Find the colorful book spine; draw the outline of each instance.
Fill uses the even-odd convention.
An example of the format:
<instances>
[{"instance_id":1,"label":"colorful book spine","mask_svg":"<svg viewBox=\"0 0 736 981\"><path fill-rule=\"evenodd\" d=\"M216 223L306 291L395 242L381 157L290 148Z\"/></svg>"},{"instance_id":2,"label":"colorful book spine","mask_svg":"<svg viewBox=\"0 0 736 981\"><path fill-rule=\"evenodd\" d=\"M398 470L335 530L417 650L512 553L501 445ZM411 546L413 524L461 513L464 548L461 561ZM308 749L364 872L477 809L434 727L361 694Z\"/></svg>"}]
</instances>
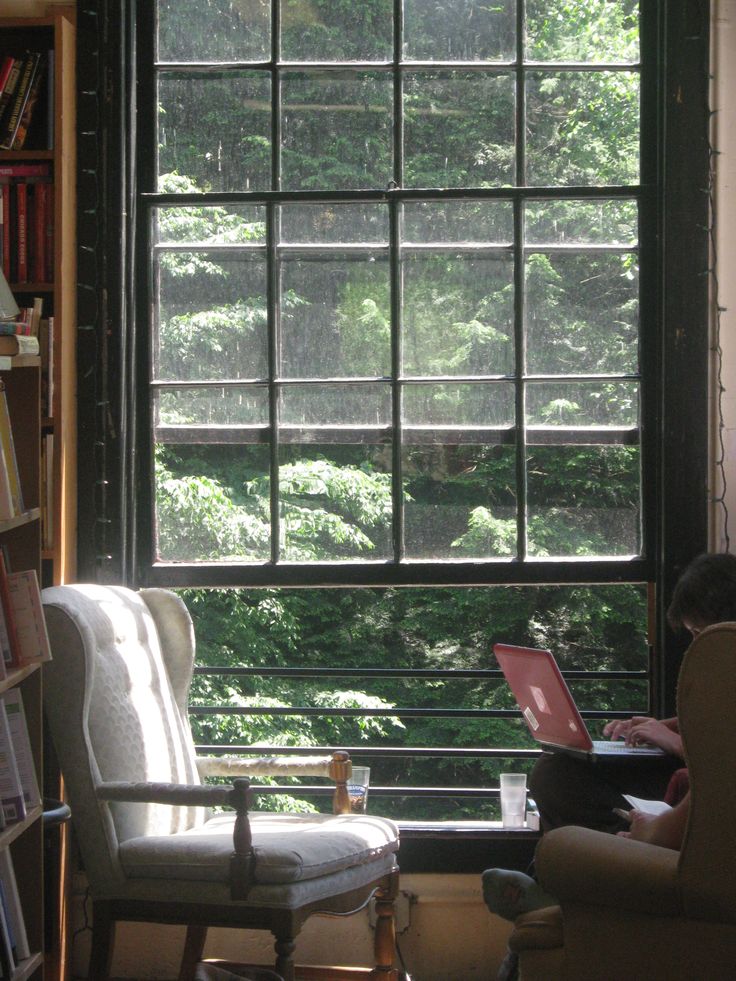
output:
<instances>
[{"instance_id":1,"label":"colorful book spine","mask_svg":"<svg viewBox=\"0 0 736 981\"><path fill-rule=\"evenodd\" d=\"M8 591L14 619L21 665L45 662L51 659L50 645L42 605L36 569L7 573Z\"/></svg>"},{"instance_id":2,"label":"colorful book spine","mask_svg":"<svg viewBox=\"0 0 736 981\"><path fill-rule=\"evenodd\" d=\"M10 105L15 95L20 78L22 66L22 59L20 59L8 56L3 63L3 72L5 79L2 89L0 89L0 125L10 109Z\"/></svg>"},{"instance_id":3,"label":"colorful book spine","mask_svg":"<svg viewBox=\"0 0 736 981\"><path fill-rule=\"evenodd\" d=\"M27 811L41 805L41 797L22 696L19 688L15 687L7 691L4 696L5 707L25 804Z\"/></svg>"},{"instance_id":4,"label":"colorful book spine","mask_svg":"<svg viewBox=\"0 0 736 981\"><path fill-rule=\"evenodd\" d=\"M8 472L15 515L23 514L24 509L23 496L8 405L4 383L0 380L0 449L4 456Z\"/></svg>"},{"instance_id":5,"label":"colorful book spine","mask_svg":"<svg viewBox=\"0 0 736 981\"><path fill-rule=\"evenodd\" d=\"M40 52L27 52L23 59L20 75L11 108L4 123L2 139L0 143L0 148L5 149L12 148L30 92L31 85L40 61Z\"/></svg>"},{"instance_id":6,"label":"colorful book spine","mask_svg":"<svg viewBox=\"0 0 736 981\"><path fill-rule=\"evenodd\" d=\"M17 762L15 756L4 700L0 698L0 801L7 825L26 818L26 810Z\"/></svg>"},{"instance_id":7,"label":"colorful book spine","mask_svg":"<svg viewBox=\"0 0 736 981\"><path fill-rule=\"evenodd\" d=\"M15 186L16 198L16 227L17 231L16 244L16 260L17 264L16 277L18 282L26 282L28 278L28 189L27 183L21 182Z\"/></svg>"},{"instance_id":8,"label":"colorful book spine","mask_svg":"<svg viewBox=\"0 0 736 981\"><path fill-rule=\"evenodd\" d=\"M31 125L36 105L38 101L45 67L44 56L39 54L29 86L28 94L24 105L12 144L12 149L17 150L23 149L28 136L29 129Z\"/></svg>"}]
</instances>

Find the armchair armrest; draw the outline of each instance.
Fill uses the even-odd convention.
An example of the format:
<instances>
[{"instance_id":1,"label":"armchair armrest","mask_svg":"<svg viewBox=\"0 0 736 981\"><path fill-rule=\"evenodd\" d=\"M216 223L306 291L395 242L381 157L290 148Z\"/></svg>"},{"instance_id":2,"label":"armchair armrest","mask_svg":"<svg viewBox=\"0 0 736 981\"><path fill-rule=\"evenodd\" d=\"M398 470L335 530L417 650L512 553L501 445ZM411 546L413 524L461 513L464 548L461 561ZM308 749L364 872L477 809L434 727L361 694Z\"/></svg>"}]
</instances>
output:
<instances>
[{"instance_id":1,"label":"armchair armrest","mask_svg":"<svg viewBox=\"0 0 736 981\"><path fill-rule=\"evenodd\" d=\"M233 899L245 899L252 882L255 858L252 846L252 836L248 814L249 780L239 777L229 786L190 785L161 782L107 782L97 786L97 797L101 800L168 804L176 806L228 806L235 809L236 815L233 832L233 853L230 860L231 892Z\"/></svg>"},{"instance_id":2,"label":"armchair armrest","mask_svg":"<svg viewBox=\"0 0 736 981\"><path fill-rule=\"evenodd\" d=\"M200 806L204 807L221 806L234 806L234 786L217 786L181 784L161 782L107 782L97 786L97 797L101 800L167 804L177 806Z\"/></svg>"},{"instance_id":3,"label":"armchair armrest","mask_svg":"<svg viewBox=\"0 0 736 981\"><path fill-rule=\"evenodd\" d=\"M297 757L280 756L258 757L232 756L198 756L195 761L201 777L225 777L231 779L242 776L255 777L315 776L328 778L334 781L333 812L337 814L349 813L350 807L347 789L347 781L352 771L352 766L348 752L340 750L334 752L329 756Z\"/></svg>"},{"instance_id":4,"label":"armchair armrest","mask_svg":"<svg viewBox=\"0 0 736 981\"><path fill-rule=\"evenodd\" d=\"M584 828L570 826L551 831L542 838L537 848L535 864L540 883L546 891L558 898L563 909L566 903L581 903L629 910L633 912L650 913L655 909L662 915L675 915L682 912L678 889L677 872L679 853L673 850Z\"/></svg>"}]
</instances>

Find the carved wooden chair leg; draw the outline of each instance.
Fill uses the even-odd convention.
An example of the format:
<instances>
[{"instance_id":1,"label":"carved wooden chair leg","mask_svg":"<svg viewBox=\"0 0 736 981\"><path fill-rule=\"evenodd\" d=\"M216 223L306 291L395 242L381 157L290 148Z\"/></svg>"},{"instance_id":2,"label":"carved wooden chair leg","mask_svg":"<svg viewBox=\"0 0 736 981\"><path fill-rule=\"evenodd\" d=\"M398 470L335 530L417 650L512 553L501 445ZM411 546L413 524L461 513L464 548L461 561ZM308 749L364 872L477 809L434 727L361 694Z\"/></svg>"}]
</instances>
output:
<instances>
[{"instance_id":1,"label":"carved wooden chair leg","mask_svg":"<svg viewBox=\"0 0 736 981\"><path fill-rule=\"evenodd\" d=\"M197 964L202 958L207 935L207 926L195 924L188 924L184 949L181 962L178 981L193 981Z\"/></svg>"},{"instance_id":2,"label":"carved wooden chair leg","mask_svg":"<svg viewBox=\"0 0 736 981\"><path fill-rule=\"evenodd\" d=\"M378 889L375 898L376 922L374 945L374 954L375 966L370 976L372 981L396 981L398 974L394 966L396 957L396 941L394 901L397 895L399 878L397 873L389 876L387 882Z\"/></svg>"},{"instance_id":3,"label":"carved wooden chair leg","mask_svg":"<svg viewBox=\"0 0 736 981\"><path fill-rule=\"evenodd\" d=\"M276 954L276 960L275 969L277 974L280 974L284 981L295 981L295 970L293 957L296 945L293 937L277 937L274 947Z\"/></svg>"},{"instance_id":4,"label":"carved wooden chair leg","mask_svg":"<svg viewBox=\"0 0 736 981\"><path fill-rule=\"evenodd\" d=\"M92 941L88 973L89 979L93 978L97 981L108 981L110 976L116 923L110 914L110 909L107 903L97 901L93 906L93 918Z\"/></svg>"}]
</instances>

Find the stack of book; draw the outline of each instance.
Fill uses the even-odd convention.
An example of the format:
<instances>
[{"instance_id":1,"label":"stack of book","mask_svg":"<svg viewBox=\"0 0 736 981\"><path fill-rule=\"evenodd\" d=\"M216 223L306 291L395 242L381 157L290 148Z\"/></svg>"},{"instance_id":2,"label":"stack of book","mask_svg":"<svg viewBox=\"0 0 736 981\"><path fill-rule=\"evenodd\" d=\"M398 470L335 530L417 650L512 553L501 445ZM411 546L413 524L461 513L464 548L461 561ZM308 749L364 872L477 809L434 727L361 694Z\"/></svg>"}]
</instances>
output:
<instances>
[{"instance_id":1,"label":"stack of book","mask_svg":"<svg viewBox=\"0 0 736 981\"><path fill-rule=\"evenodd\" d=\"M28 139L29 130L34 122L39 101L42 92L47 93L52 79L48 71L49 63L48 52L26 51L18 55L5 55L0 61L0 149L23 149Z\"/></svg>"},{"instance_id":2,"label":"stack of book","mask_svg":"<svg viewBox=\"0 0 736 981\"><path fill-rule=\"evenodd\" d=\"M0 163L0 264L6 280L19 283L31 282L48 283L53 279L54 235L54 206L51 167L49 162L33 163Z\"/></svg>"},{"instance_id":3,"label":"stack of book","mask_svg":"<svg viewBox=\"0 0 736 981\"><path fill-rule=\"evenodd\" d=\"M23 820L29 811L42 804L21 693L16 687L8 691L0 699L0 828ZM3 846L0 850L0 978L12 978L17 966L31 954L10 850Z\"/></svg>"}]
</instances>

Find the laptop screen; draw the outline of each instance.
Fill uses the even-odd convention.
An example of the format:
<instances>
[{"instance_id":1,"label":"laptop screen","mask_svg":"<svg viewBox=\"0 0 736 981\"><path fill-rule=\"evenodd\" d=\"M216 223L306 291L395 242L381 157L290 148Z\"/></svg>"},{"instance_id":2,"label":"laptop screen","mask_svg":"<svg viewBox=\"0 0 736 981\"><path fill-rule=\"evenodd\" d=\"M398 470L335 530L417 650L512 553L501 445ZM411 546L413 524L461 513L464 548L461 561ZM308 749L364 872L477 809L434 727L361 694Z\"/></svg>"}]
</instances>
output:
<instances>
[{"instance_id":1,"label":"laptop screen","mask_svg":"<svg viewBox=\"0 0 736 981\"><path fill-rule=\"evenodd\" d=\"M592 741L565 681L550 651L500 644L496 644L493 649L500 666L517 701L532 735L541 744L590 752L593 747Z\"/></svg>"}]
</instances>

